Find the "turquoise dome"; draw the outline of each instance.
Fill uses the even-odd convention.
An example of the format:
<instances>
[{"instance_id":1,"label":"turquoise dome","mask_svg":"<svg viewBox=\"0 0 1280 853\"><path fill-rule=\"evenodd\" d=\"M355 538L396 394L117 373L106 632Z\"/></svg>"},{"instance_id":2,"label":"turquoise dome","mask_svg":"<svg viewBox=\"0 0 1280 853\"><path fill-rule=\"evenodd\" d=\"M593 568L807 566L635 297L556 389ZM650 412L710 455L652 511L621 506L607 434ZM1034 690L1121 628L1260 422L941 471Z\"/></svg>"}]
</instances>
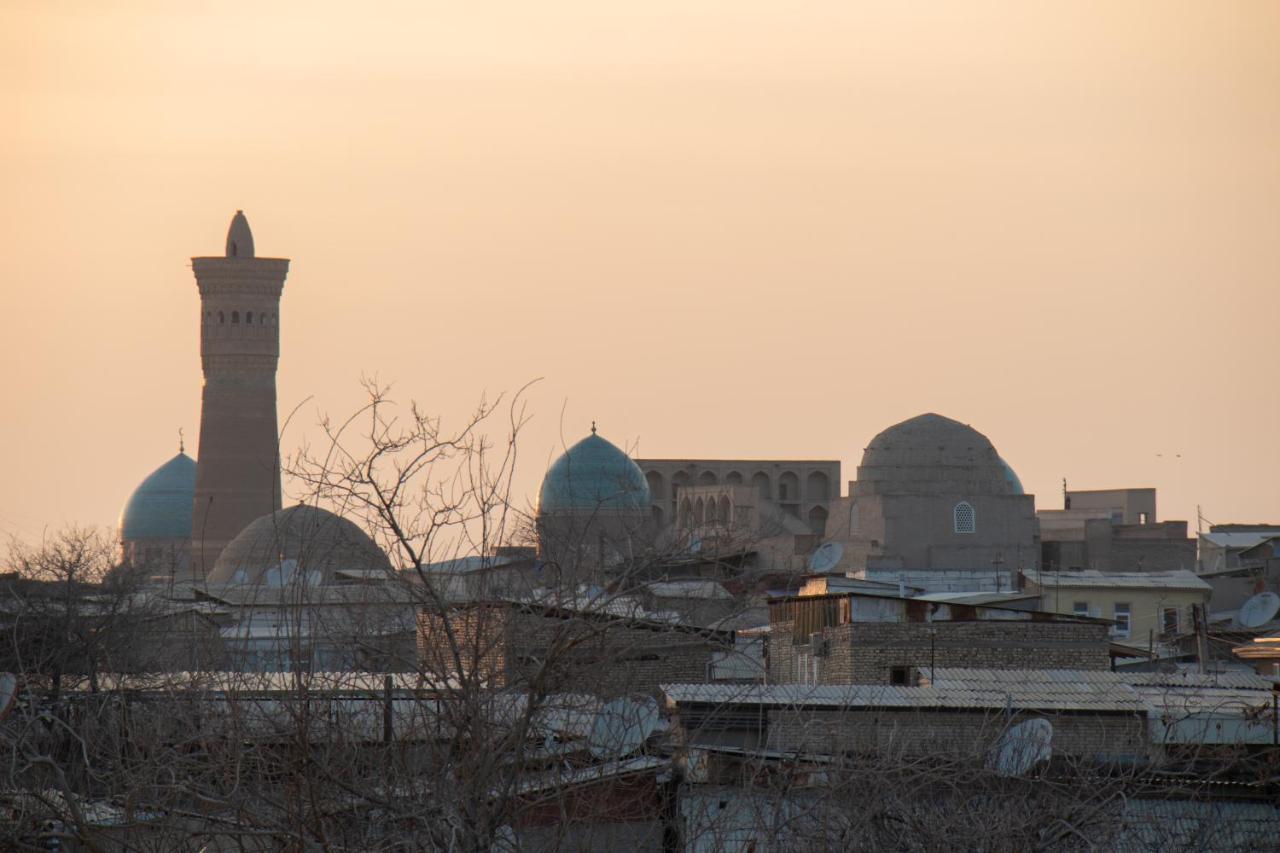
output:
<instances>
[{"instance_id":1,"label":"turquoise dome","mask_svg":"<svg viewBox=\"0 0 1280 853\"><path fill-rule=\"evenodd\" d=\"M538 505L539 513L570 511L647 511L650 501L649 489L643 472L623 451L594 432L574 445L552 464L542 483Z\"/></svg>"},{"instance_id":2,"label":"turquoise dome","mask_svg":"<svg viewBox=\"0 0 1280 853\"><path fill-rule=\"evenodd\" d=\"M1024 495L1025 493L1023 486L1017 474L1007 462L1002 458L998 458L1003 469L1005 480L1009 484L1013 494L1018 495Z\"/></svg>"},{"instance_id":3,"label":"turquoise dome","mask_svg":"<svg viewBox=\"0 0 1280 853\"><path fill-rule=\"evenodd\" d=\"M122 541L145 539L186 539L191 537L192 510L196 477L196 462L180 451L176 456L154 471L137 487L128 500L120 516L120 537Z\"/></svg>"}]
</instances>

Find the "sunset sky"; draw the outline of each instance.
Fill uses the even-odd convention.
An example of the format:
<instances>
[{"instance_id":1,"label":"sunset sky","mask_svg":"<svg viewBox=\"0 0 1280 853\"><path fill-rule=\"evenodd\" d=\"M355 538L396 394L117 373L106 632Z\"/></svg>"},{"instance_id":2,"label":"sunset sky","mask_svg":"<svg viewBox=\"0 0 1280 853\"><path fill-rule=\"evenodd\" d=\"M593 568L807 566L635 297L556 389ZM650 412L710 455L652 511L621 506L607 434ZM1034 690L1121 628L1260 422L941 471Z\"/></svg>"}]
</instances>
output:
<instances>
[{"instance_id":1,"label":"sunset sky","mask_svg":"<svg viewBox=\"0 0 1280 853\"><path fill-rule=\"evenodd\" d=\"M261 255L292 258L281 311L280 417L302 404L283 440L286 453L311 435L320 413L347 414L361 401L360 375L376 375L449 421L461 419L477 399L536 379L517 488L530 499L550 458L598 422L603 436L644 456L837 458L848 481L870 437L892 423L932 410L971 424L990 437L1043 507L1059 507L1062 477L1075 488L1157 486L1161 518L1280 522L1280 3L1265 2L735 2L343 3L5 0L0 6L0 532L31 538L69 523L111 526L134 485L175 452L179 427L193 450L199 422L198 296L188 259L221 252L231 214L244 208Z\"/></svg>"}]
</instances>

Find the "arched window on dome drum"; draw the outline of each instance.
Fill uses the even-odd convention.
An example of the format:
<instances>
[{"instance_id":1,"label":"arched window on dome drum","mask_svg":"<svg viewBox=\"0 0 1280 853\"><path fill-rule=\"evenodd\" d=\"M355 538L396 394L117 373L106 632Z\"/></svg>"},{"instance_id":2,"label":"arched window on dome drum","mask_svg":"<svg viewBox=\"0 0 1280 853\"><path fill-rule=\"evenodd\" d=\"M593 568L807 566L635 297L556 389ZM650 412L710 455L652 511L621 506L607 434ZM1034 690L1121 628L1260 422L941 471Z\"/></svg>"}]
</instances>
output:
<instances>
[{"instance_id":1,"label":"arched window on dome drum","mask_svg":"<svg viewBox=\"0 0 1280 853\"><path fill-rule=\"evenodd\" d=\"M239 311L233 311L231 315L231 321L234 325L239 323Z\"/></svg>"},{"instance_id":2,"label":"arched window on dome drum","mask_svg":"<svg viewBox=\"0 0 1280 853\"><path fill-rule=\"evenodd\" d=\"M246 324L252 324L253 313L250 311L246 313L245 320Z\"/></svg>"},{"instance_id":3,"label":"arched window on dome drum","mask_svg":"<svg viewBox=\"0 0 1280 853\"><path fill-rule=\"evenodd\" d=\"M953 526L956 534L972 534L976 532L976 514L973 506L965 500L955 505L953 512Z\"/></svg>"}]
</instances>

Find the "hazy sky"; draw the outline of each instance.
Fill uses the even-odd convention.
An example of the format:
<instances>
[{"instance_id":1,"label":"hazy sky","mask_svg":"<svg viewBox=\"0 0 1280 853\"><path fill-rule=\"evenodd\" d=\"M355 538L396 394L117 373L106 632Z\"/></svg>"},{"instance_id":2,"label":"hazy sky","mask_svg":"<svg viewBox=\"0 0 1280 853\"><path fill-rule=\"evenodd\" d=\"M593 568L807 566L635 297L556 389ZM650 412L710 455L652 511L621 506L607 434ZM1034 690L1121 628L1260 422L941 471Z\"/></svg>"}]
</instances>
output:
<instances>
[{"instance_id":1,"label":"hazy sky","mask_svg":"<svg viewBox=\"0 0 1280 853\"><path fill-rule=\"evenodd\" d=\"M173 453L179 426L194 443L199 418L198 297L188 258L221 252L231 214L246 210L261 254L293 258L282 306L281 413L308 398L284 442L295 448L322 411L344 415L359 402L362 372L395 382L396 394L456 420L479 396L545 377L533 392L519 488L531 495L559 441L576 441L596 419L604 436L649 456L840 458L848 481L865 445L880 428L928 410L966 421L989 436L1043 506L1059 506L1062 476L1075 487L1158 486L1163 518L1280 521L1280 3L1265 2L732 2L212 3L8 0L0 4L0 487L0 529L26 536L70 522L111 525L136 482Z\"/></svg>"}]
</instances>

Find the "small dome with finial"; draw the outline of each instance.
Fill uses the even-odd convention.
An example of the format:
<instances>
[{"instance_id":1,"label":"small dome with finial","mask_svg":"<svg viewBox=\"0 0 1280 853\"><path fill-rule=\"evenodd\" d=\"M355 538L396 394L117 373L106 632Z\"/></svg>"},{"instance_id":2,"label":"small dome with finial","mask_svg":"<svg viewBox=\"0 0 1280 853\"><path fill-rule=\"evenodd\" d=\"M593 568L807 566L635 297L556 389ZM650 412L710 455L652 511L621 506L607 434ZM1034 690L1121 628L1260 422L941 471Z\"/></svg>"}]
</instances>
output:
<instances>
[{"instance_id":1,"label":"small dome with finial","mask_svg":"<svg viewBox=\"0 0 1280 853\"><path fill-rule=\"evenodd\" d=\"M237 210L229 228L226 245L226 258L255 258L255 253L253 237L246 218L242 210Z\"/></svg>"},{"instance_id":2,"label":"small dome with finial","mask_svg":"<svg viewBox=\"0 0 1280 853\"><path fill-rule=\"evenodd\" d=\"M183 539L190 538L197 463L181 450L178 454L148 476L131 495L121 513L119 522L120 540L125 541L148 539Z\"/></svg>"},{"instance_id":3,"label":"small dome with finial","mask_svg":"<svg viewBox=\"0 0 1280 853\"><path fill-rule=\"evenodd\" d=\"M591 433L566 451L549 469L542 483L538 504L539 513L570 511L627 511L646 510L650 502L649 488L643 472L626 453L599 435L593 421Z\"/></svg>"}]
</instances>

